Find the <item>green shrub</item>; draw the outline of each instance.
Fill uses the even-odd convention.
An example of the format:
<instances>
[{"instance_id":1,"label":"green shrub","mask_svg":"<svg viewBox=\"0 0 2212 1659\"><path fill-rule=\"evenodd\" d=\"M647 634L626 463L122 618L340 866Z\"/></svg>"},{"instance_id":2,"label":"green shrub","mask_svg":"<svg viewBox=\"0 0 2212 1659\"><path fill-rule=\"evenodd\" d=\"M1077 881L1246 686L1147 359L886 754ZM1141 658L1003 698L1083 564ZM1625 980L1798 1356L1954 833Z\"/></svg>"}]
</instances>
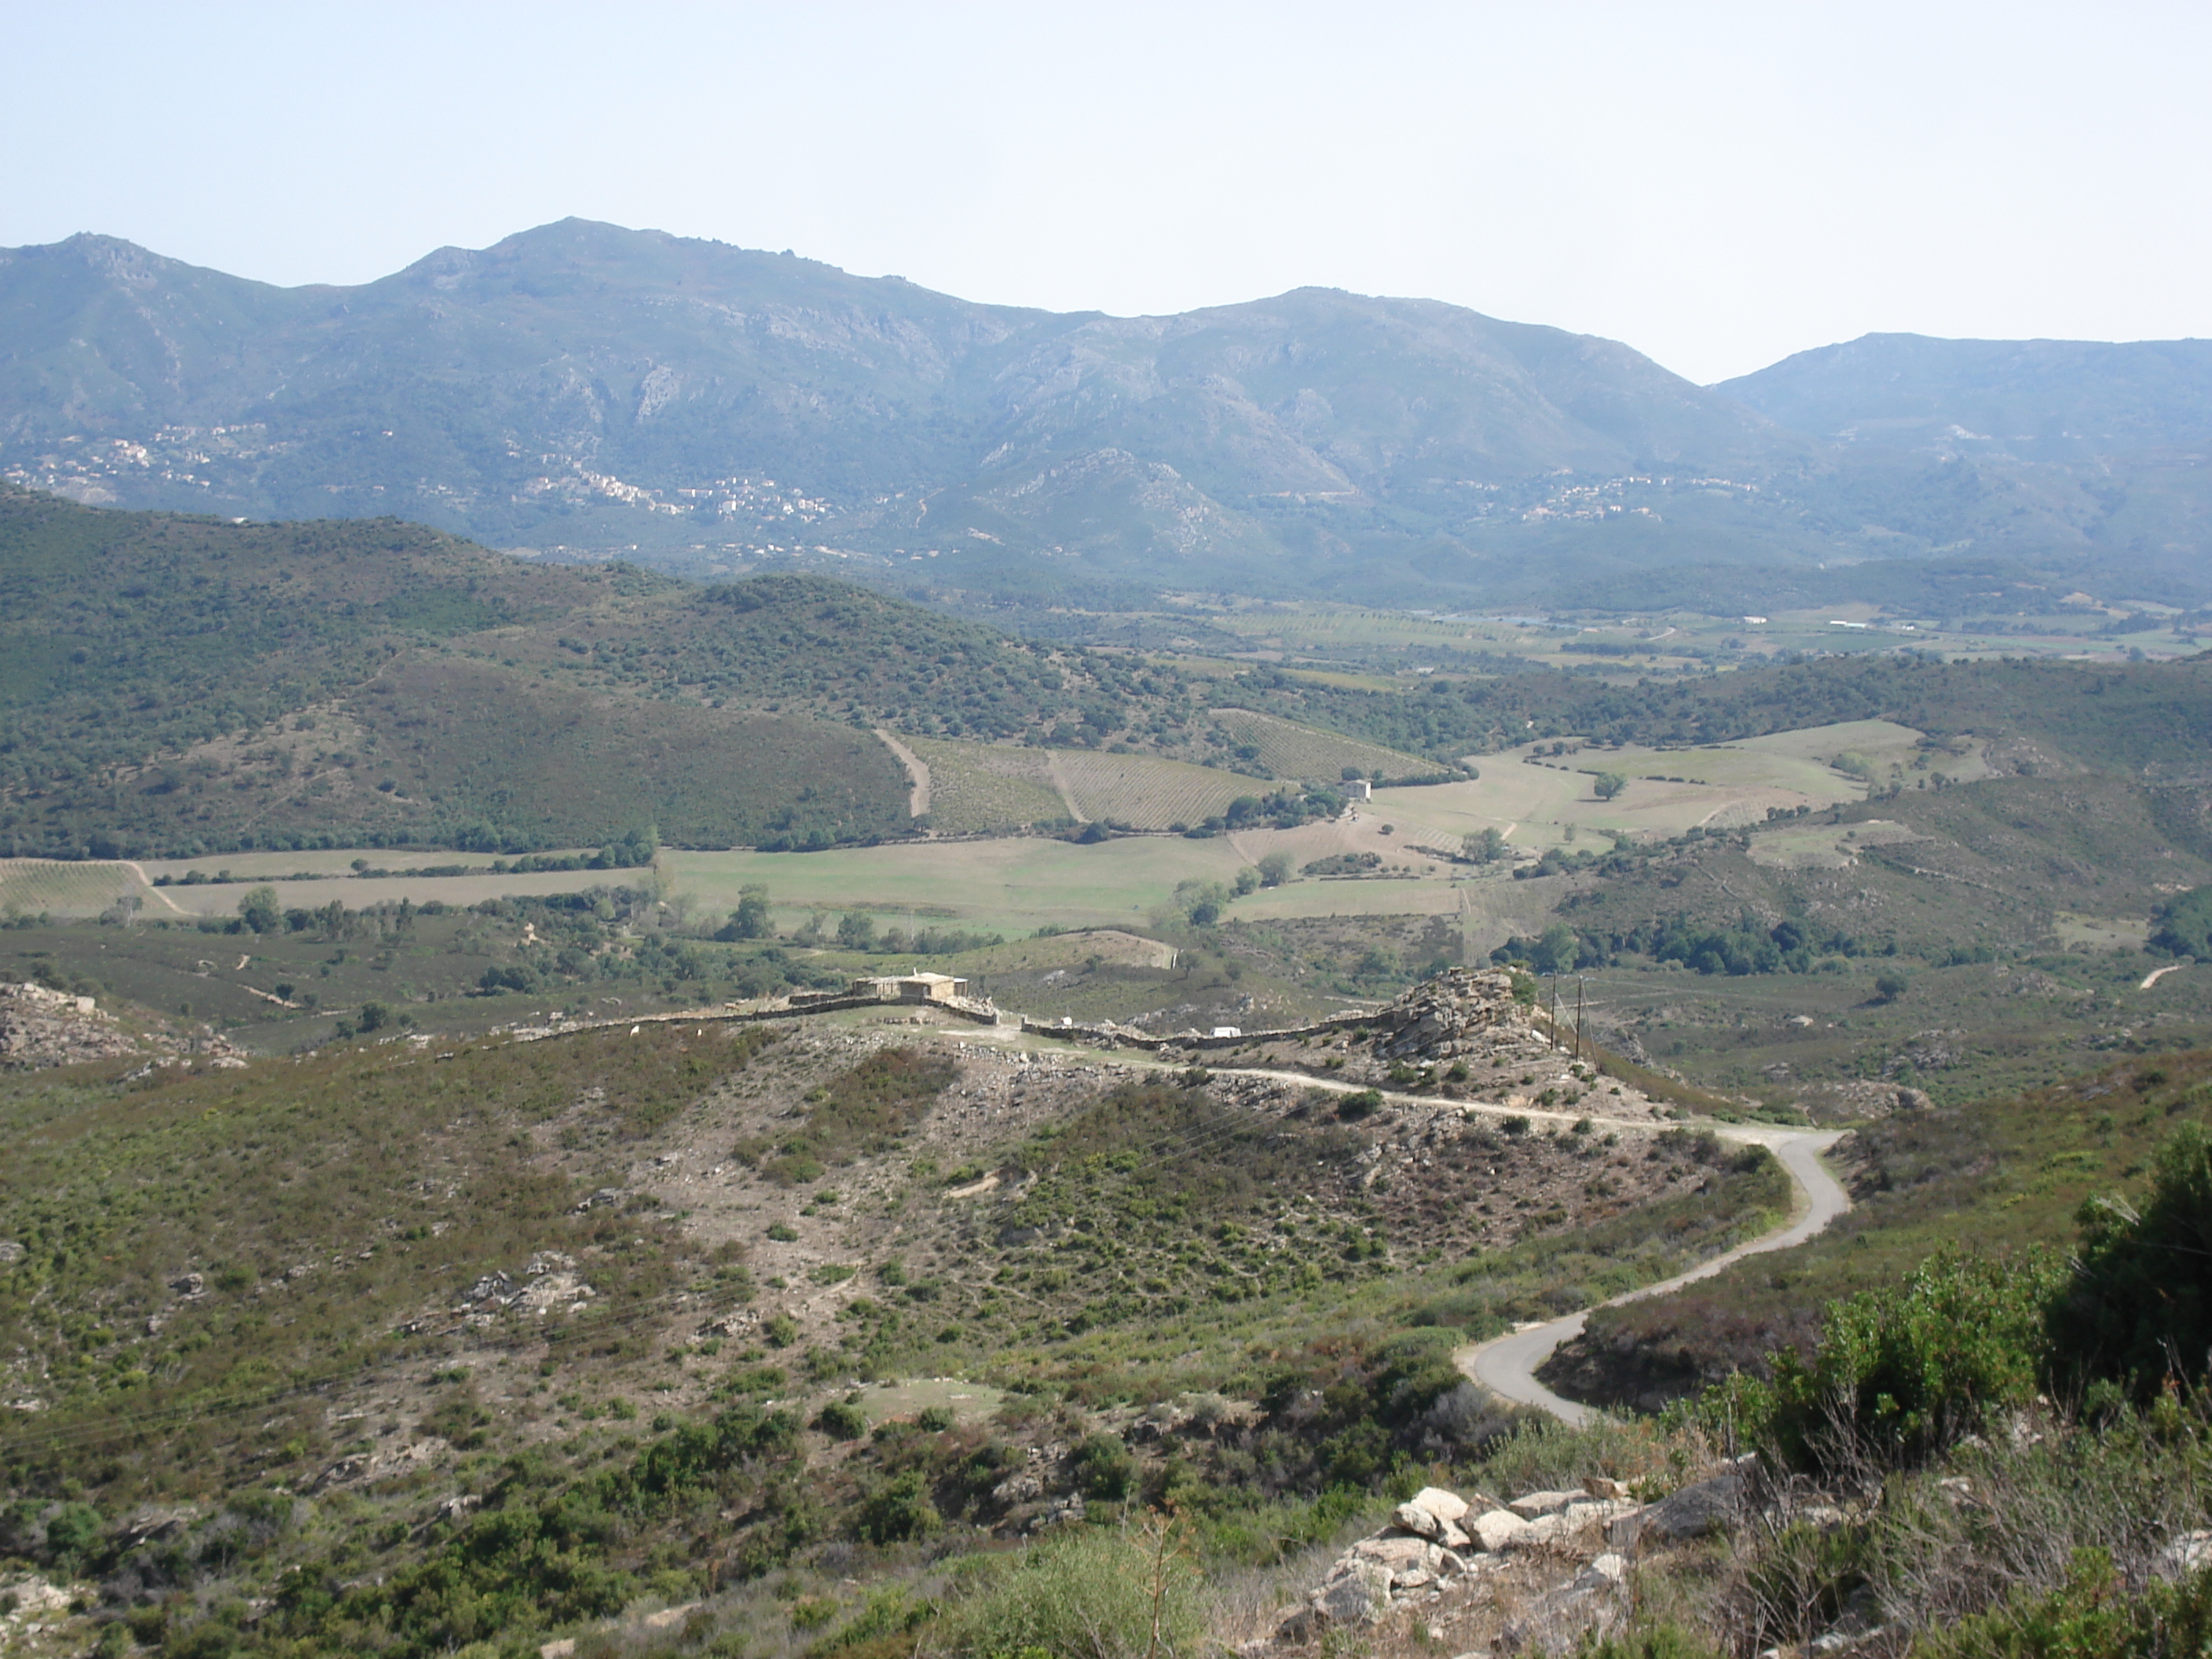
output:
<instances>
[{"instance_id":1,"label":"green shrub","mask_svg":"<svg viewBox=\"0 0 2212 1659\"><path fill-rule=\"evenodd\" d=\"M826 1404L810 1425L834 1439L848 1441L862 1437L868 1432L869 1425L866 1413L856 1406L842 1401Z\"/></svg>"},{"instance_id":2,"label":"green shrub","mask_svg":"<svg viewBox=\"0 0 2212 1659\"><path fill-rule=\"evenodd\" d=\"M996 1573L950 1620L952 1650L978 1659L1036 1654L1062 1659L1176 1659L1200 1653L1206 1638L1200 1579L1194 1567L1175 1553L1154 1553L1138 1535L1102 1529L1079 1531L1039 1543Z\"/></svg>"},{"instance_id":3,"label":"green shrub","mask_svg":"<svg viewBox=\"0 0 2212 1659\"><path fill-rule=\"evenodd\" d=\"M1914 1650L1935 1659L2156 1659L2212 1651L2212 1571L2198 1571L2179 1583L2152 1582L2139 1594L2129 1595L2104 1552L2092 1549L2076 1553L2068 1580L2060 1589L2040 1595L2019 1594L2002 1606L1927 1632Z\"/></svg>"},{"instance_id":4,"label":"green shrub","mask_svg":"<svg viewBox=\"0 0 2212 1659\"><path fill-rule=\"evenodd\" d=\"M929 1536L943 1525L921 1470L910 1468L884 1483L860 1503L856 1525L866 1540L879 1546Z\"/></svg>"},{"instance_id":5,"label":"green shrub","mask_svg":"<svg viewBox=\"0 0 2212 1659\"><path fill-rule=\"evenodd\" d=\"M1719 1659L1719 1649L1672 1624L1665 1624L1624 1635L1617 1634L1599 1638L1595 1632L1587 1633L1575 1659Z\"/></svg>"},{"instance_id":6,"label":"green shrub","mask_svg":"<svg viewBox=\"0 0 2212 1659\"><path fill-rule=\"evenodd\" d=\"M2076 1273L2051 1305L2049 1322L2054 1364L2070 1382L2094 1377L2112 1380L2142 1399L2156 1392L2170 1370L2191 1381L2203 1378L2212 1338L2212 1140L2198 1125L2185 1126L2157 1154L2151 1191L2139 1213L2115 1200L2093 1197L2076 1212L2082 1239Z\"/></svg>"},{"instance_id":7,"label":"green shrub","mask_svg":"<svg viewBox=\"0 0 2212 1659\"><path fill-rule=\"evenodd\" d=\"M1345 1121L1357 1121L1380 1109L1383 1103L1383 1097L1378 1090L1366 1089L1346 1094L1338 1102L1337 1116Z\"/></svg>"},{"instance_id":8,"label":"green shrub","mask_svg":"<svg viewBox=\"0 0 2212 1659\"><path fill-rule=\"evenodd\" d=\"M1099 1431L1085 1437L1070 1457L1079 1489L1086 1498L1110 1501L1121 1500L1128 1496L1136 1478L1136 1462L1118 1436Z\"/></svg>"},{"instance_id":9,"label":"green shrub","mask_svg":"<svg viewBox=\"0 0 2212 1659\"><path fill-rule=\"evenodd\" d=\"M2061 1271L2043 1255L1996 1258L1965 1254L1948 1248L1924 1261L1893 1291L1866 1292L1827 1305L1818 1346L1809 1364L1788 1351L1775 1356L1772 1390L1743 1389L1731 1399L1755 1417L1763 1405L1771 1414L1766 1426L1790 1462L1799 1468L1823 1467L1848 1447L1892 1465L1917 1462L1939 1453L1978 1427L1992 1408L2025 1404L2034 1396L2044 1352L2044 1310Z\"/></svg>"}]
</instances>

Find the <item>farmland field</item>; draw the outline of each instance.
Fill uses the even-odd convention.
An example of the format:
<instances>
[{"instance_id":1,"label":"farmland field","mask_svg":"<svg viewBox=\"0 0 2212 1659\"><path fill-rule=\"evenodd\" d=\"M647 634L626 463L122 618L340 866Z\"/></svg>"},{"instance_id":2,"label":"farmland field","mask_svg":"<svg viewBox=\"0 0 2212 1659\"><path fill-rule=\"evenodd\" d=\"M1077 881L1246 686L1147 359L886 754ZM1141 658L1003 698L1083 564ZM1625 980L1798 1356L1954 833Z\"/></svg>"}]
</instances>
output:
<instances>
[{"instance_id":1,"label":"farmland field","mask_svg":"<svg viewBox=\"0 0 2212 1659\"><path fill-rule=\"evenodd\" d=\"M1267 793L1267 782L1250 776L1153 757L1058 750L1048 751L1053 775L1085 819L1117 821L1139 829L1166 829L1176 823L1194 824L1222 813L1237 797Z\"/></svg>"},{"instance_id":2,"label":"farmland field","mask_svg":"<svg viewBox=\"0 0 2212 1659\"><path fill-rule=\"evenodd\" d=\"M1553 757L1537 744L1484 758L1483 776L1473 782L1377 791L1367 811L1398 822L1400 833L1441 848L1485 828L1497 828L1518 846L1539 847L1566 842L1571 830L1669 838L1693 827L1735 827L1765 823L1767 808L1822 807L1861 799L1868 793L1865 777L1926 776L1905 770L1915 762L1953 777L1983 775L1988 769L1978 750L1954 756L1938 749L1930 762L1918 748L1920 733L1887 721L1860 721L1807 729L1730 744L1662 750L1632 745ZM1620 772L1630 781L1611 802L1595 799L1591 785L1599 771ZM1855 754L1865 765L1865 775L1837 770L1829 761Z\"/></svg>"},{"instance_id":3,"label":"farmland field","mask_svg":"<svg viewBox=\"0 0 2212 1659\"><path fill-rule=\"evenodd\" d=\"M902 739L930 769L932 820L936 828L952 834L1006 832L1029 824L1056 822L1072 815L1053 784L1046 751L1039 749L987 745L947 739L911 737Z\"/></svg>"},{"instance_id":4,"label":"farmland field","mask_svg":"<svg viewBox=\"0 0 2212 1659\"><path fill-rule=\"evenodd\" d=\"M96 914L125 896L134 893L158 909L160 902L125 864L63 862L38 860L0 860L0 911L16 915L50 913L58 916Z\"/></svg>"},{"instance_id":5,"label":"farmland field","mask_svg":"<svg viewBox=\"0 0 2212 1659\"><path fill-rule=\"evenodd\" d=\"M1434 763L1398 750L1322 731L1276 717L1241 709L1222 708L1211 711L1214 721L1228 732L1236 744L1255 748L1257 763L1279 777L1332 783L1340 780L1347 767L1362 777L1432 775L1437 769Z\"/></svg>"},{"instance_id":6,"label":"farmland field","mask_svg":"<svg viewBox=\"0 0 2212 1659\"><path fill-rule=\"evenodd\" d=\"M779 927L803 922L810 910L868 912L880 922L904 926L909 908L921 916L954 919L966 927L1027 933L1042 926L1079 927L1139 924L1185 879L1230 881L1245 860L1226 838L1138 837L1086 847L1048 838L1016 838L954 843L913 844L788 854L663 852L659 862L672 890L694 896L702 911L734 908L742 884L765 883Z\"/></svg>"}]
</instances>

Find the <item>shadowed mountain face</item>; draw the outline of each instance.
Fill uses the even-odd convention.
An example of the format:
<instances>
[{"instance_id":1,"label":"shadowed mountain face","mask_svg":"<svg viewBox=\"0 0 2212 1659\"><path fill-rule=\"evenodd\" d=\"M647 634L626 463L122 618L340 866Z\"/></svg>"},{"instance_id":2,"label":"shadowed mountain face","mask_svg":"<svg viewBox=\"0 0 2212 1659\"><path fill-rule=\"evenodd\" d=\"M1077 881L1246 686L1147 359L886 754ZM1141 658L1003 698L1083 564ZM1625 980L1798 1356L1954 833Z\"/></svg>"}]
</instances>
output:
<instances>
[{"instance_id":1,"label":"shadowed mountain face","mask_svg":"<svg viewBox=\"0 0 2212 1659\"><path fill-rule=\"evenodd\" d=\"M1425 302L1313 289L1173 317L1121 319L971 304L895 278L862 279L807 260L574 220L520 234L483 252L443 249L392 276L356 288L276 289L170 261L109 238L0 252L0 464L13 478L90 502L281 517L399 514L507 546L628 556L699 576L812 562L881 582L1096 601L1172 586L1344 593L1384 603L1460 605L1544 597L1648 603L1650 573L1722 563L1809 572L1826 562L1954 552L2089 560L2117 508L2068 476L2027 477L2009 452L1984 459L1822 444L1770 419L1748 381L1702 390L1621 344ZM2166 521L2193 501L2194 476L2166 485L2147 534L2174 541Z\"/></svg>"}]
</instances>

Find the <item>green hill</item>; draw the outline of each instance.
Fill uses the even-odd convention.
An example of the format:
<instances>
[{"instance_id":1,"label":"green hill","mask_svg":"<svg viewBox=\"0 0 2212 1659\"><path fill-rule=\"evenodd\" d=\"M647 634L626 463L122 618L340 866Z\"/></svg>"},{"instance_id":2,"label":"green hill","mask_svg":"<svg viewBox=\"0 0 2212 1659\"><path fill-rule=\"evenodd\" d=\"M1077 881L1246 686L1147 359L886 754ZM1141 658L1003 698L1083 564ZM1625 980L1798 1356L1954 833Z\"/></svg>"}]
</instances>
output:
<instances>
[{"instance_id":1,"label":"green hill","mask_svg":"<svg viewBox=\"0 0 2212 1659\"><path fill-rule=\"evenodd\" d=\"M264 848L419 843L498 851L597 844L653 827L680 846L822 845L909 833L909 775L872 728L981 744L1121 751L1216 763L1224 799L1250 791L1264 776L1206 711L1203 684L1139 656L1032 643L860 587L795 572L702 588L629 567L535 564L392 520L245 526L201 517L88 509L30 491L0 489L0 855L135 857ZM1286 727L1282 742L1330 757L1335 739Z\"/></svg>"}]
</instances>

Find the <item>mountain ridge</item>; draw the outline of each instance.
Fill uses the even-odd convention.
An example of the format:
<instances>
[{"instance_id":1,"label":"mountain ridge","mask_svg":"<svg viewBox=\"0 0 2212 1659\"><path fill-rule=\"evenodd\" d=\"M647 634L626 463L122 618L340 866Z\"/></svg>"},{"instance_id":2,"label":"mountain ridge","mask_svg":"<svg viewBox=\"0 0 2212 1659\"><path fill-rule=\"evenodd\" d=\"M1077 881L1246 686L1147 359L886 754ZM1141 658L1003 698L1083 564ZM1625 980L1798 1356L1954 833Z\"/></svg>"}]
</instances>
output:
<instances>
[{"instance_id":1,"label":"mountain ridge","mask_svg":"<svg viewBox=\"0 0 2212 1659\"><path fill-rule=\"evenodd\" d=\"M1619 343L1444 304L1316 288L1173 315L1128 318L975 303L896 277L861 277L801 258L569 218L477 249L441 248L371 283L276 289L92 235L0 253L0 473L84 502L268 518L404 516L501 547L638 560L697 578L842 558L860 579L990 592L1179 587L1352 594L1385 604L1467 603L1711 564L1803 574L1836 561L1996 553L2076 573L2124 552L2154 580L2200 586L2207 486L2200 459L2150 453L2116 480L2082 453L1833 441L1826 409L1864 379L1852 346L1828 348L1706 389ZM2172 370L2173 410L2197 409L2194 353Z\"/></svg>"}]
</instances>

